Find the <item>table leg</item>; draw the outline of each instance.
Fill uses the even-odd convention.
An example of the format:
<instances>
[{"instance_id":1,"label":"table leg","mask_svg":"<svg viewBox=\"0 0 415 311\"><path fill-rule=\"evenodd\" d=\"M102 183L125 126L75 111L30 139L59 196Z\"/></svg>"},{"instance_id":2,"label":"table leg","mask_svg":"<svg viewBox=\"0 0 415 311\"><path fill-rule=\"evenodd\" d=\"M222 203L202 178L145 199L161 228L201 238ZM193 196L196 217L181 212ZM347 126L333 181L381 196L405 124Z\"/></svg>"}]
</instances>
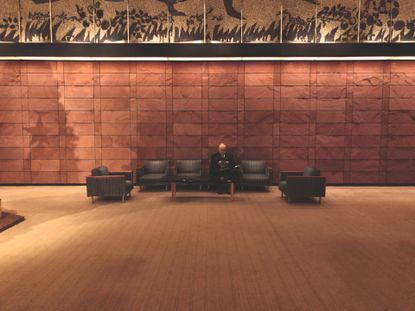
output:
<instances>
[{"instance_id":1,"label":"table leg","mask_svg":"<svg viewBox=\"0 0 415 311\"><path fill-rule=\"evenodd\" d=\"M175 200L176 196L176 183L172 182L174 183L171 183L171 188L172 200Z\"/></svg>"},{"instance_id":2,"label":"table leg","mask_svg":"<svg viewBox=\"0 0 415 311\"><path fill-rule=\"evenodd\" d=\"M230 184L230 192L231 200L234 200L234 184L232 181Z\"/></svg>"}]
</instances>

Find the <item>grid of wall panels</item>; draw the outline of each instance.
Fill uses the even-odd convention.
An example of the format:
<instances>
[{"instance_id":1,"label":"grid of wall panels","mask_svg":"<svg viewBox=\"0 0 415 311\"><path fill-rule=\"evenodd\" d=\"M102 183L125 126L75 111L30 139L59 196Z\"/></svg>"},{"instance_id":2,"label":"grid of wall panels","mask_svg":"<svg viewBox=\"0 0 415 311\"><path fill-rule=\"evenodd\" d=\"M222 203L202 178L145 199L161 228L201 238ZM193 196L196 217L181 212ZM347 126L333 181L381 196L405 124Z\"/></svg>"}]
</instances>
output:
<instances>
[{"instance_id":1,"label":"grid of wall panels","mask_svg":"<svg viewBox=\"0 0 415 311\"><path fill-rule=\"evenodd\" d=\"M414 162L415 156L414 124L415 66L414 62L244 62L201 62L185 63L147 62L128 63L94 62L0 62L0 183L82 183L93 167L102 164L113 170L133 170L147 159L204 159L204 164L219 142L225 142L238 159L265 159L277 175L279 170L301 170L307 165L314 165L320 168L330 183L412 183L415 178Z\"/></svg>"}]
</instances>

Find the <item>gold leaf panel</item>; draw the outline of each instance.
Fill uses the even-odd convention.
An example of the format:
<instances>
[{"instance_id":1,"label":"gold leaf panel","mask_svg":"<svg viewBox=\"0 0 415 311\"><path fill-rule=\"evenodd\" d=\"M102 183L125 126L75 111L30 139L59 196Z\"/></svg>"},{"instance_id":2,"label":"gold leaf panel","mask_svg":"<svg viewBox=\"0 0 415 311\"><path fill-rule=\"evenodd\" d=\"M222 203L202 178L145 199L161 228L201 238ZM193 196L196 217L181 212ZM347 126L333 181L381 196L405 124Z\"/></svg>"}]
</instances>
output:
<instances>
[{"instance_id":1,"label":"gold leaf panel","mask_svg":"<svg viewBox=\"0 0 415 311\"><path fill-rule=\"evenodd\" d=\"M242 0L206 0L207 16L207 32L206 36L208 41L213 42L241 42L241 33L242 19L241 15L242 5Z\"/></svg>"},{"instance_id":2,"label":"gold leaf panel","mask_svg":"<svg viewBox=\"0 0 415 311\"><path fill-rule=\"evenodd\" d=\"M170 18L169 11L174 10L174 5L170 4L175 0L129 0L130 18L130 42L135 43L139 42L162 43L169 43L170 23Z\"/></svg>"},{"instance_id":3,"label":"gold leaf panel","mask_svg":"<svg viewBox=\"0 0 415 311\"><path fill-rule=\"evenodd\" d=\"M390 15L390 2L383 0L362 0L361 3L360 35L360 40L363 42L385 42L389 41L390 37L391 16Z\"/></svg>"},{"instance_id":4,"label":"gold leaf panel","mask_svg":"<svg viewBox=\"0 0 415 311\"><path fill-rule=\"evenodd\" d=\"M396 1L398 0L393 0L391 4L392 30L391 28L391 40L395 42L397 41L404 42L415 41L415 0L404 0Z\"/></svg>"},{"instance_id":5,"label":"gold leaf panel","mask_svg":"<svg viewBox=\"0 0 415 311\"><path fill-rule=\"evenodd\" d=\"M185 0L174 5L174 10L171 10L171 15L173 27L172 30L172 42L192 42L196 41L200 42L204 40L204 0Z\"/></svg>"},{"instance_id":6,"label":"gold leaf panel","mask_svg":"<svg viewBox=\"0 0 415 311\"><path fill-rule=\"evenodd\" d=\"M359 0L322 0L317 8L317 42L353 42L357 41L358 37L359 6Z\"/></svg>"},{"instance_id":7,"label":"gold leaf panel","mask_svg":"<svg viewBox=\"0 0 415 311\"><path fill-rule=\"evenodd\" d=\"M281 24L281 10L282 4L281 0L244 0L242 13L243 17L243 41L248 43L253 42L280 42Z\"/></svg>"},{"instance_id":8,"label":"gold leaf panel","mask_svg":"<svg viewBox=\"0 0 415 311\"><path fill-rule=\"evenodd\" d=\"M5 1L0 7L0 41L5 42L19 42L19 8L18 1Z\"/></svg>"},{"instance_id":9,"label":"gold leaf panel","mask_svg":"<svg viewBox=\"0 0 415 311\"><path fill-rule=\"evenodd\" d=\"M94 6L93 0L84 1L74 0L60 0L52 3L52 14L53 36L53 41L64 42L94 42L93 10Z\"/></svg>"},{"instance_id":10,"label":"gold leaf panel","mask_svg":"<svg viewBox=\"0 0 415 311\"><path fill-rule=\"evenodd\" d=\"M128 42L128 25L127 21L128 17L127 10L128 4L126 0L110 1L100 0L95 2L94 6L95 12L95 28L94 26L95 34L95 42L99 43L114 42Z\"/></svg>"},{"instance_id":11,"label":"gold leaf panel","mask_svg":"<svg viewBox=\"0 0 415 311\"><path fill-rule=\"evenodd\" d=\"M51 42L51 35L49 1L45 0L20 0L21 26L21 42Z\"/></svg>"},{"instance_id":12,"label":"gold leaf panel","mask_svg":"<svg viewBox=\"0 0 415 311\"><path fill-rule=\"evenodd\" d=\"M310 43L315 42L316 26L316 0L283 0L283 23L282 40L285 42L301 42Z\"/></svg>"}]
</instances>

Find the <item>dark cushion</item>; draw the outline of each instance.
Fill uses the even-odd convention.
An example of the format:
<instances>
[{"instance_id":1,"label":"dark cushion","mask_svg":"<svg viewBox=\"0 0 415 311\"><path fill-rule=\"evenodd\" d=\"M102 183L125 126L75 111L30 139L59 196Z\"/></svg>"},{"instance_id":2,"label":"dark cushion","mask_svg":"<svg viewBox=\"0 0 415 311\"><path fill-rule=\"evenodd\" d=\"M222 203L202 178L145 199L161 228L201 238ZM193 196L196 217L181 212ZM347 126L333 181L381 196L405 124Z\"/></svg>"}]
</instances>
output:
<instances>
[{"instance_id":1,"label":"dark cushion","mask_svg":"<svg viewBox=\"0 0 415 311\"><path fill-rule=\"evenodd\" d=\"M144 166L144 173L147 174L164 174L166 173L168 169L169 161L167 160L152 160L148 161L145 161Z\"/></svg>"},{"instance_id":2,"label":"dark cushion","mask_svg":"<svg viewBox=\"0 0 415 311\"><path fill-rule=\"evenodd\" d=\"M94 176L104 176L109 175L109 172L107 167L106 166L103 166L95 168L91 171L91 175Z\"/></svg>"},{"instance_id":3,"label":"dark cushion","mask_svg":"<svg viewBox=\"0 0 415 311\"><path fill-rule=\"evenodd\" d=\"M190 174L188 173L198 174L200 177L201 171L201 160L178 160L176 163L176 170L177 174Z\"/></svg>"},{"instance_id":4,"label":"dark cushion","mask_svg":"<svg viewBox=\"0 0 415 311\"><path fill-rule=\"evenodd\" d=\"M317 169L312 167L307 167L304 170L304 172L303 176L320 176L320 170Z\"/></svg>"},{"instance_id":5,"label":"dark cushion","mask_svg":"<svg viewBox=\"0 0 415 311\"><path fill-rule=\"evenodd\" d=\"M241 162L241 167L244 174L249 173L260 174L265 172L266 167L266 163L265 161L251 160L244 160L242 161Z\"/></svg>"},{"instance_id":6,"label":"dark cushion","mask_svg":"<svg viewBox=\"0 0 415 311\"><path fill-rule=\"evenodd\" d=\"M242 180L246 182L258 182L262 183L267 182L269 181L269 177L267 175L263 174L243 174Z\"/></svg>"},{"instance_id":7,"label":"dark cushion","mask_svg":"<svg viewBox=\"0 0 415 311\"><path fill-rule=\"evenodd\" d=\"M182 173L180 174L176 174L176 177L180 179L180 178L195 179L200 177L202 175L199 173Z\"/></svg>"},{"instance_id":8,"label":"dark cushion","mask_svg":"<svg viewBox=\"0 0 415 311\"><path fill-rule=\"evenodd\" d=\"M139 180L142 182L156 182L166 177L167 175L163 173L156 173L154 174L146 174L140 177Z\"/></svg>"}]
</instances>

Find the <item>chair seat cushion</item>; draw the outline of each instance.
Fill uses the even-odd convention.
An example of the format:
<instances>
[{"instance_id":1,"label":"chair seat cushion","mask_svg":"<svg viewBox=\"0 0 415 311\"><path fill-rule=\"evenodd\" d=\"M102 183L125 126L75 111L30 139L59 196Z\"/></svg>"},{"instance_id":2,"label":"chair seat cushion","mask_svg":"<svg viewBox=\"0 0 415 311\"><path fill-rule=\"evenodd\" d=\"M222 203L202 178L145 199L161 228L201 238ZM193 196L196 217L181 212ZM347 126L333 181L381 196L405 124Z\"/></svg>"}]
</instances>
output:
<instances>
[{"instance_id":1,"label":"chair seat cushion","mask_svg":"<svg viewBox=\"0 0 415 311\"><path fill-rule=\"evenodd\" d=\"M251 182L262 183L269 182L269 176L268 176L264 174L243 174L242 179L243 181L247 182Z\"/></svg>"},{"instance_id":2,"label":"chair seat cushion","mask_svg":"<svg viewBox=\"0 0 415 311\"><path fill-rule=\"evenodd\" d=\"M280 181L278 186L279 188L279 190L284 191L286 190L287 186L287 181Z\"/></svg>"},{"instance_id":3,"label":"chair seat cushion","mask_svg":"<svg viewBox=\"0 0 415 311\"><path fill-rule=\"evenodd\" d=\"M201 174L197 173L179 173L181 174L176 174L176 177L179 178L191 178L189 179L196 178L200 178L201 176Z\"/></svg>"},{"instance_id":4,"label":"chair seat cushion","mask_svg":"<svg viewBox=\"0 0 415 311\"><path fill-rule=\"evenodd\" d=\"M160 173L154 173L150 174L146 174L140 177L139 180L141 182L156 182L161 180L167 176L166 174Z\"/></svg>"}]
</instances>

